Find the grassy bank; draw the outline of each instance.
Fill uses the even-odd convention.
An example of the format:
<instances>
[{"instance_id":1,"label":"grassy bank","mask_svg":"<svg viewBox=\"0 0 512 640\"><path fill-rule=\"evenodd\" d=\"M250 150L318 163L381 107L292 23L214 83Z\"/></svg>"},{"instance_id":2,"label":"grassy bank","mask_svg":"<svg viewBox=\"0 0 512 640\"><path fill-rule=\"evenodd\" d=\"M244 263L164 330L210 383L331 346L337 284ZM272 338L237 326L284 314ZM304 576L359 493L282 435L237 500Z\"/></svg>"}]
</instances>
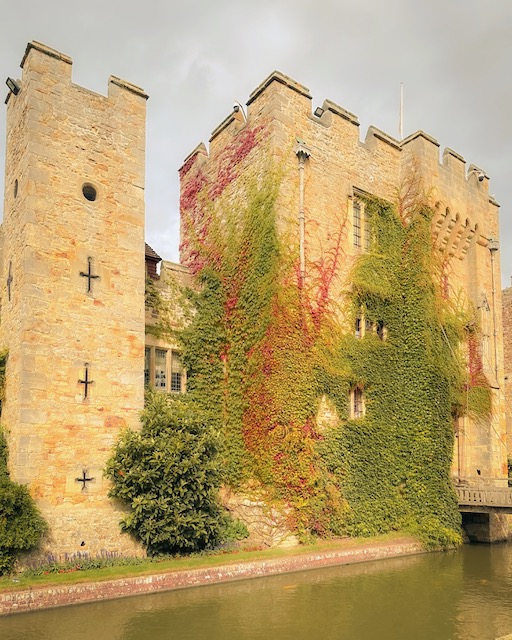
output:
<instances>
[{"instance_id":1,"label":"grassy bank","mask_svg":"<svg viewBox=\"0 0 512 640\"><path fill-rule=\"evenodd\" d=\"M87 582L99 582L109 580L171 572L222 566L236 563L261 561L330 551L340 549L359 548L365 546L377 546L392 543L406 537L403 533L396 532L370 538L351 538L319 540L312 544L304 545L288 548L277 548L250 550L218 551L179 557L157 559L153 558L141 563L140 560L131 564L92 569L76 569L62 570L62 573L49 573L38 575L20 573L0 578L0 591L23 590L38 587L71 585Z\"/></svg>"}]
</instances>

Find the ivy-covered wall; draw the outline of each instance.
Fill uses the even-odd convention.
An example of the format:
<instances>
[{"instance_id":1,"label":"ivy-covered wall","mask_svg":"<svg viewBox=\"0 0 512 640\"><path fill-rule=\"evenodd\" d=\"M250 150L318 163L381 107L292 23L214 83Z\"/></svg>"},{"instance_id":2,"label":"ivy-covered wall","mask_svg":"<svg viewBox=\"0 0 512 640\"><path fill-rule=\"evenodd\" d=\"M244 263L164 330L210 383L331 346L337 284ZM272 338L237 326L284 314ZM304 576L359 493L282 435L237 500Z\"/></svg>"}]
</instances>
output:
<instances>
[{"instance_id":1,"label":"ivy-covered wall","mask_svg":"<svg viewBox=\"0 0 512 640\"><path fill-rule=\"evenodd\" d=\"M483 397L489 398L489 388L479 379L468 387L464 357L468 320L467 311L455 308L443 295L439 282L439 255L433 251L431 237L431 211L428 207L418 206L404 219L399 216L395 207L369 198L365 203L370 216L373 239L370 250L357 261L352 272L352 317L360 313L370 326L383 326L383 337L372 331L359 340L353 333L341 337L340 350L348 375L346 379L350 387L358 386L365 391L365 417L343 421L338 428L328 432L321 446L344 491L350 506L348 525L350 533L369 535L394 528L405 528L419 535L428 545L447 544L459 541L460 518L450 477L455 421L466 409L465 397L478 384ZM341 415L346 414L347 394L343 387L340 393L331 394Z\"/></svg>"},{"instance_id":2,"label":"ivy-covered wall","mask_svg":"<svg viewBox=\"0 0 512 640\"><path fill-rule=\"evenodd\" d=\"M203 232L195 235L189 261L201 288L190 296L196 312L181 338L190 394L209 414L223 439L224 483L241 491L256 486L265 488L269 499L286 507L290 525L301 535L369 535L400 528L420 536L430 547L460 543L460 518L450 477L455 421L468 410L468 397L478 397L472 409L481 415L490 410L488 385L478 369L479 351L472 348L476 330L470 309L457 308L442 294L439 259L431 238L432 211L426 206L414 206L405 217L399 208L369 197L365 203L372 230L372 246L355 261L350 277L350 285L342 301L334 296L333 283L343 266L342 236L345 222L341 222L324 261L307 264L308 277L304 286L297 268L298 249L292 238L277 232L276 203L282 178L279 169L269 170L264 181L247 183L228 199L213 197L207 176L198 172L192 183L199 186L192 205L197 220L199 201ZM320 430L316 421L321 400L326 398L336 409L338 419L328 428ZM365 415L354 419L349 412L350 391L357 386L364 394ZM353 328L356 315L379 329L356 339ZM469 352L470 376L465 359Z\"/></svg>"}]
</instances>

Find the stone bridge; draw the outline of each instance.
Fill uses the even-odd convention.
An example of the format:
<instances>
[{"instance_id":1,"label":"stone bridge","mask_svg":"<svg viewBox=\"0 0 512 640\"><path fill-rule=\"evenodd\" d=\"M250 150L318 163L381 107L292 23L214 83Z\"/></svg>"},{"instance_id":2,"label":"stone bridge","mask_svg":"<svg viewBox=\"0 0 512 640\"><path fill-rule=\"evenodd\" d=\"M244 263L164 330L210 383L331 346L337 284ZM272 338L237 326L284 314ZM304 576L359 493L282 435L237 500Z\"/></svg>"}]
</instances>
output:
<instances>
[{"instance_id":1,"label":"stone bridge","mask_svg":"<svg viewBox=\"0 0 512 640\"><path fill-rule=\"evenodd\" d=\"M502 514L512 514L512 488L486 488L464 487L456 487L460 512L472 513L487 513L497 511Z\"/></svg>"},{"instance_id":2,"label":"stone bridge","mask_svg":"<svg viewBox=\"0 0 512 640\"><path fill-rule=\"evenodd\" d=\"M455 487L458 497L459 509L462 515L462 525L468 537L471 542L496 542L508 539L508 527L506 515L512 513L512 488L458 486Z\"/></svg>"}]
</instances>

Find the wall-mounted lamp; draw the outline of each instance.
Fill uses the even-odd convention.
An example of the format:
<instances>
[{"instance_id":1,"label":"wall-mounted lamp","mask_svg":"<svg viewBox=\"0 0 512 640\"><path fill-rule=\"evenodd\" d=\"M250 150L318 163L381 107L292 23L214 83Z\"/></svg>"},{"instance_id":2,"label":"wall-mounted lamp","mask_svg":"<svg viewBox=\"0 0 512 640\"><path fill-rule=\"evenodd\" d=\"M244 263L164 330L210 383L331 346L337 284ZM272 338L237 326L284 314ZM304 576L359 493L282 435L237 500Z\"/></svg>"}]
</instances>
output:
<instances>
[{"instance_id":1,"label":"wall-mounted lamp","mask_svg":"<svg viewBox=\"0 0 512 640\"><path fill-rule=\"evenodd\" d=\"M324 111L324 109L320 106L316 108L314 112L314 115L319 118L323 115Z\"/></svg>"},{"instance_id":2,"label":"wall-mounted lamp","mask_svg":"<svg viewBox=\"0 0 512 640\"><path fill-rule=\"evenodd\" d=\"M6 81L6 84L9 89L14 95L18 95L21 89L18 83L13 79L9 77L8 77Z\"/></svg>"},{"instance_id":3,"label":"wall-mounted lamp","mask_svg":"<svg viewBox=\"0 0 512 640\"><path fill-rule=\"evenodd\" d=\"M486 176L485 172L479 169L473 168L468 172L467 177L466 179L470 179L468 178L473 174L477 174L478 180L480 182L482 182Z\"/></svg>"},{"instance_id":4,"label":"wall-mounted lamp","mask_svg":"<svg viewBox=\"0 0 512 640\"><path fill-rule=\"evenodd\" d=\"M488 242L488 248L491 253L495 253L499 248L499 241L489 237Z\"/></svg>"},{"instance_id":5,"label":"wall-mounted lamp","mask_svg":"<svg viewBox=\"0 0 512 640\"><path fill-rule=\"evenodd\" d=\"M240 102L236 101L235 101L233 105L233 110L235 114L241 113L244 122L247 122L247 118L244 110L243 107Z\"/></svg>"}]
</instances>

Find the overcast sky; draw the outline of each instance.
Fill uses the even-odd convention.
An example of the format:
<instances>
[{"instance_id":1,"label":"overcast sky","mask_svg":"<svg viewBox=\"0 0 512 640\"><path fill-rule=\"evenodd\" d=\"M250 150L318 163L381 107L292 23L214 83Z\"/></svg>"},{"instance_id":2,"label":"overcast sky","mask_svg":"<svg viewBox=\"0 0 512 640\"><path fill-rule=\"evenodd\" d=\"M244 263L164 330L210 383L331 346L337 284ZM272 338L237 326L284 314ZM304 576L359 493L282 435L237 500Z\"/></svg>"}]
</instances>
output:
<instances>
[{"instance_id":1,"label":"overcast sky","mask_svg":"<svg viewBox=\"0 0 512 640\"><path fill-rule=\"evenodd\" d=\"M315 109L327 97L359 116L362 140L371 124L398 138L399 86L404 83L404 137L420 128L437 139L442 148L450 147L486 171L490 178L490 191L501 205L501 257L503 286L510 286L512 271L512 85L512 0L181 0L87 0L0 0L0 77L21 77L20 62L28 41L38 40L72 57L74 82L105 95L109 75L115 75L141 86L148 94L146 189L146 239L162 257L178 261L178 170L187 154L201 141L207 143L212 130L230 113L235 100L245 104L251 91L275 68L310 88ZM5 148L5 114L0 121L0 171L3 176Z\"/></svg>"}]
</instances>

